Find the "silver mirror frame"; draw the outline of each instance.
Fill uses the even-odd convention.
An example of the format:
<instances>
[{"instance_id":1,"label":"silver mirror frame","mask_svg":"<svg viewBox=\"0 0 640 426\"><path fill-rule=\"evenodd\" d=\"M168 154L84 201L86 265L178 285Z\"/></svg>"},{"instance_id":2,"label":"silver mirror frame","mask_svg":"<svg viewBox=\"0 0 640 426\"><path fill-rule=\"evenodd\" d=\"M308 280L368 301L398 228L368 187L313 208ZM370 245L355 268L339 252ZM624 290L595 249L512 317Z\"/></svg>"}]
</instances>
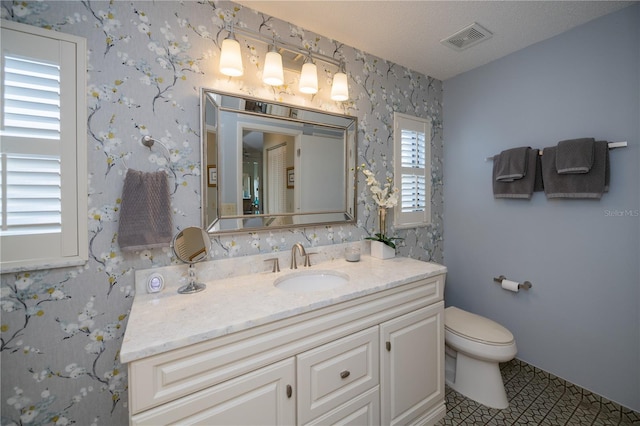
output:
<instances>
[{"instance_id":1,"label":"silver mirror frame","mask_svg":"<svg viewBox=\"0 0 640 426\"><path fill-rule=\"evenodd\" d=\"M200 98L201 120L201 220L202 228L210 234L227 234L299 227L322 226L333 224L354 224L357 219L357 197L356 193L357 171L357 135L358 129L356 117L332 113L320 110L303 107L205 88L201 88ZM207 134L206 110L210 92L219 98L224 96L246 101L273 106L275 110L283 108L324 115L330 119L343 119L346 124L337 126L332 124L281 116L274 114L241 110L222 107L224 111L231 111L248 115L334 128L342 130L345 143L345 211L315 212L244 215L221 215L220 188L223 164L217 164L217 183L216 218L212 221L208 221L208 181L206 144ZM220 104L215 104L215 132L219 132L219 116ZM217 163L220 163L220 142L217 146ZM255 225L256 219L261 220L261 225ZM220 141L220 135L216 133L216 139Z\"/></svg>"}]
</instances>

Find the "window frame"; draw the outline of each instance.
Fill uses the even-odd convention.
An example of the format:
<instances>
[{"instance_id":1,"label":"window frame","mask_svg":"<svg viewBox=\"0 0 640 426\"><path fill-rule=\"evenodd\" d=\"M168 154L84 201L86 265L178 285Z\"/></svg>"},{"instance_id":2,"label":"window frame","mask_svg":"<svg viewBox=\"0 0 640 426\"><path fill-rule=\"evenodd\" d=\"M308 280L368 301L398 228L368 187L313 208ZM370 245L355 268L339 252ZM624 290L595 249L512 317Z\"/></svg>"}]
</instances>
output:
<instances>
[{"instance_id":1,"label":"window frame","mask_svg":"<svg viewBox=\"0 0 640 426\"><path fill-rule=\"evenodd\" d=\"M397 229L403 229L421 227L425 227L432 223L431 216L431 192L432 188L431 177L431 120L397 112L394 112L394 135L393 139L394 143L394 177L395 185L399 188L400 192L399 202L394 209L394 227ZM426 198L424 211L414 212L402 212L402 174L410 174L409 171L422 171L419 173L410 173L419 176L424 176L425 182L425 194ZM424 169L420 168L410 168L402 167L402 129L424 132L425 138L425 165Z\"/></svg>"},{"instance_id":2,"label":"window frame","mask_svg":"<svg viewBox=\"0 0 640 426\"><path fill-rule=\"evenodd\" d=\"M88 246L87 143L86 58L86 39L81 37L5 20L0 20L2 31L8 30L33 39L29 44L43 42L43 38L58 42L60 47L60 67L61 91L75 90L70 100L61 111L60 123L65 132L60 139L62 226L61 232L53 235L40 234L0 235L0 267L2 273L36 270L82 265L88 261ZM4 77L4 61L5 55L28 57L40 60L36 55L26 53L30 48L26 46L14 46L3 43L0 66ZM0 101L0 126L4 126L4 97ZM4 85L3 76L0 85Z\"/></svg>"}]
</instances>

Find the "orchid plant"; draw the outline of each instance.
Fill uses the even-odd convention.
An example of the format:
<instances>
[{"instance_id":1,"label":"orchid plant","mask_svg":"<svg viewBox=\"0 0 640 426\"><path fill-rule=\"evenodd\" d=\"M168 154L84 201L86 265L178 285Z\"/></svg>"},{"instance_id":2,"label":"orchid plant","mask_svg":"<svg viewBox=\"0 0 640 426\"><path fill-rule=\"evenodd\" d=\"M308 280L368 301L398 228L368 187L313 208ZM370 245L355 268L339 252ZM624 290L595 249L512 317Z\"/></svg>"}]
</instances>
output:
<instances>
[{"instance_id":1,"label":"orchid plant","mask_svg":"<svg viewBox=\"0 0 640 426\"><path fill-rule=\"evenodd\" d=\"M401 240L401 238L395 237L388 237L385 232L386 228L386 210L397 205L399 196L399 189L394 186L392 178L388 177L383 185L376 179L374 173L366 168L364 163L359 168L366 177L366 182L372 195L372 198L378 207L378 214L379 218L380 232L375 234L375 237L367 237L367 239L381 242L395 249L395 240Z\"/></svg>"}]
</instances>

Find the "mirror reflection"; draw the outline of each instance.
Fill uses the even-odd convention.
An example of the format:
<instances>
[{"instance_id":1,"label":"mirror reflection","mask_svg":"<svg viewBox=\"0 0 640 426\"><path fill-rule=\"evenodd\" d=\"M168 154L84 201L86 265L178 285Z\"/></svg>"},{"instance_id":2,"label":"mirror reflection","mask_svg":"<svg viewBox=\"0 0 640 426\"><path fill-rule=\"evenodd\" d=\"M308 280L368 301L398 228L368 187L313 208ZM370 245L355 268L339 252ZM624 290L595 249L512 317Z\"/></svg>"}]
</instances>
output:
<instances>
[{"instance_id":1,"label":"mirror reflection","mask_svg":"<svg viewBox=\"0 0 640 426\"><path fill-rule=\"evenodd\" d=\"M183 262L191 264L204 260L208 257L210 249L210 241L207 233L198 227L187 227L174 236L174 252L177 258Z\"/></svg>"},{"instance_id":2,"label":"mirror reflection","mask_svg":"<svg viewBox=\"0 0 640 426\"><path fill-rule=\"evenodd\" d=\"M355 118L226 94L202 89L203 119L203 224L209 232L235 232L246 229L252 230L355 221L355 177L356 123Z\"/></svg>"}]
</instances>

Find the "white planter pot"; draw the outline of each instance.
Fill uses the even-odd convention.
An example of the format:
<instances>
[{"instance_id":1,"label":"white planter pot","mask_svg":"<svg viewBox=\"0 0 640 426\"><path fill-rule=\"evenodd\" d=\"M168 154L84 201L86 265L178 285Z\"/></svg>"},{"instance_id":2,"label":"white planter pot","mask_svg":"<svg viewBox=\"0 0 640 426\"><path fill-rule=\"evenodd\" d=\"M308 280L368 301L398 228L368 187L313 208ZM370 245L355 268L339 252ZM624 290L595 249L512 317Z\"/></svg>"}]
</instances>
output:
<instances>
[{"instance_id":1,"label":"white planter pot","mask_svg":"<svg viewBox=\"0 0 640 426\"><path fill-rule=\"evenodd\" d=\"M386 259L395 257L395 249L379 241L375 241L371 240L371 256L380 259Z\"/></svg>"}]
</instances>

